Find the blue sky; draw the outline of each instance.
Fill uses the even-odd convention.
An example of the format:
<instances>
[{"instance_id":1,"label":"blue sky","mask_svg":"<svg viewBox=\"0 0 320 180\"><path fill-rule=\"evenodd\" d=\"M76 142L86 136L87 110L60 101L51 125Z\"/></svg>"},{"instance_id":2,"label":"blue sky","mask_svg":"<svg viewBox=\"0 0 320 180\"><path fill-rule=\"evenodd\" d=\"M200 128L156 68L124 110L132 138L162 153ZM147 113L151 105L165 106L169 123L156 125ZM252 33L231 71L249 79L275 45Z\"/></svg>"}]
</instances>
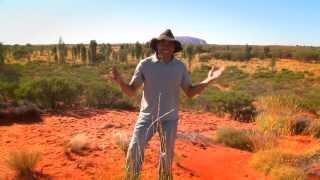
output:
<instances>
[{"instance_id":1,"label":"blue sky","mask_svg":"<svg viewBox=\"0 0 320 180\"><path fill-rule=\"evenodd\" d=\"M103 0L30 0L26 1L20 0L0 0L0 42L8 44L18 43L23 44L27 43L38 44L56 43L60 35L66 43L85 43L94 38L99 43L105 42L116 43L141 41L145 42L156 36L169 27L176 36L181 35L187 35L201 38L212 44L260 44L307 45L320 46L320 0L314 0L198 0Z\"/></svg>"}]
</instances>

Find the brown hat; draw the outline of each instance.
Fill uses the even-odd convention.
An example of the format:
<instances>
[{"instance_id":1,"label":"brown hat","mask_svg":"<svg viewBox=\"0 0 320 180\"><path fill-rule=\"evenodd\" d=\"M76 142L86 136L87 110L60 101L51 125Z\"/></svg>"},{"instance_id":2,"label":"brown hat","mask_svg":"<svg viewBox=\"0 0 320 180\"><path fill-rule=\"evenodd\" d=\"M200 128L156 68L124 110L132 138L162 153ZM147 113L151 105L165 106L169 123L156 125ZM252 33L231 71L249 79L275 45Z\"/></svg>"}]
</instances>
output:
<instances>
[{"instance_id":1,"label":"brown hat","mask_svg":"<svg viewBox=\"0 0 320 180\"><path fill-rule=\"evenodd\" d=\"M157 38L153 38L150 43L150 47L155 51L156 51L157 45L158 42L162 40L164 40L171 41L175 43L175 51L174 51L175 53L180 51L182 50L182 46L180 42L176 40L174 36L173 35L173 34L170 29L167 29L167 30L160 34L161 35Z\"/></svg>"}]
</instances>

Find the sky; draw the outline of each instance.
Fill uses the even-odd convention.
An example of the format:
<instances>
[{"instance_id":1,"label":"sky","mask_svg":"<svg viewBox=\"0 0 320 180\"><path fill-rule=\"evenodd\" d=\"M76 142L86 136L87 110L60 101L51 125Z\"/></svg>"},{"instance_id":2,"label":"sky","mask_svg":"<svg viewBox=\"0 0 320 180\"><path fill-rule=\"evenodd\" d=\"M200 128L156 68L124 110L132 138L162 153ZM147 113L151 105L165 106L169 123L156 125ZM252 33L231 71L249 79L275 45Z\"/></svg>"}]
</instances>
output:
<instances>
[{"instance_id":1,"label":"sky","mask_svg":"<svg viewBox=\"0 0 320 180\"><path fill-rule=\"evenodd\" d=\"M303 45L320 46L320 0L314 0L112 0L0 0L0 42L7 44L48 44L57 43L60 36L67 43L87 43L93 39L100 43L123 43L146 42L157 36L166 29L171 29L175 36L191 36L203 39L212 44L288 45Z\"/></svg>"}]
</instances>

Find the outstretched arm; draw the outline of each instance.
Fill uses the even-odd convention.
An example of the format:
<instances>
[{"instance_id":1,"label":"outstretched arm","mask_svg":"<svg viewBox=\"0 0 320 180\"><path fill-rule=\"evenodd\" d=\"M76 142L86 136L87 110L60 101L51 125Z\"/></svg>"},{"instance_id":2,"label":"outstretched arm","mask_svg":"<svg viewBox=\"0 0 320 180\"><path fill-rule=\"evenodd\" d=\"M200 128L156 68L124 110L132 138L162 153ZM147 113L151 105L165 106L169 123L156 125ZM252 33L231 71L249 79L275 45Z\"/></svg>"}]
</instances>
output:
<instances>
[{"instance_id":1,"label":"outstretched arm","mask_svg":"<svg viewBox=\"0 0 320 180\"><path fill-rule=\"evenodd\" d=\"M218 69L217 70L212 67L208 74L208 77L206 79L195 85L192 85L188 87L184 88L184 92L185 92L187 96L191 98L198 94L199 94L212 82L221 75L225 68L223 67L222 67Z\"/></svg>"},{"instance_id":2,"label":"outstretched arm","mask_svg":"<svg viewBox=\"0 0 320 180\"><path fill-rule=\"evenodd\" d=\"M113 66L109 76L109 78L118 84L120 84L119 85L121 89L126 95L130 96L134 96L139 88L140 85L136 83L132 83L130 84L125 82L122 77L118 70L117 70L115 66Z\"/></svg>"}]
</instances>

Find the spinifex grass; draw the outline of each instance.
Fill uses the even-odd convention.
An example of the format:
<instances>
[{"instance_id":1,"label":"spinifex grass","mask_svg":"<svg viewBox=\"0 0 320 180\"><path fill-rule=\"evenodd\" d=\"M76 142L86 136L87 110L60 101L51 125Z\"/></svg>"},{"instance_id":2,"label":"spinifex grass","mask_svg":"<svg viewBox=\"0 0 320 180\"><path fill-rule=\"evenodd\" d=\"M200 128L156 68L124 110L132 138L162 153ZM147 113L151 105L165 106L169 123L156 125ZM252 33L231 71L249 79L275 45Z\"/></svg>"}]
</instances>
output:
<instances>
[{"instance_id":1,"label":"spinifex grass","mask_svg":"<svg viewBox=\"0 0 320 180\"><path fill-rule=\"evenodd\" d=\"M275 95L271 96L265 96L258 99L257 104L259 112L258 116L256 118L256 122L259 128L260 128L264 131L274 133L278 135L288 135L293 134L292 126L294 122L293 116L301 111L299 105L297 97L293 96Z\"/></svg>"},{"instance_id":2,"label":"spinifex grass","mask_svg":"<svg viewBox=\"0 0 320 180\"><path fill-rule=\"evenodd\" d=\"M6 160L6 164L7 164L9 168L15 171L18 177L25 177L25 178L33 176L34 170L37 164L41 159L41 155L40 153L35 151L31 151L21 150L22 151L18 151L10 153L9 156Z\"/></svg>"}]
</instances>

